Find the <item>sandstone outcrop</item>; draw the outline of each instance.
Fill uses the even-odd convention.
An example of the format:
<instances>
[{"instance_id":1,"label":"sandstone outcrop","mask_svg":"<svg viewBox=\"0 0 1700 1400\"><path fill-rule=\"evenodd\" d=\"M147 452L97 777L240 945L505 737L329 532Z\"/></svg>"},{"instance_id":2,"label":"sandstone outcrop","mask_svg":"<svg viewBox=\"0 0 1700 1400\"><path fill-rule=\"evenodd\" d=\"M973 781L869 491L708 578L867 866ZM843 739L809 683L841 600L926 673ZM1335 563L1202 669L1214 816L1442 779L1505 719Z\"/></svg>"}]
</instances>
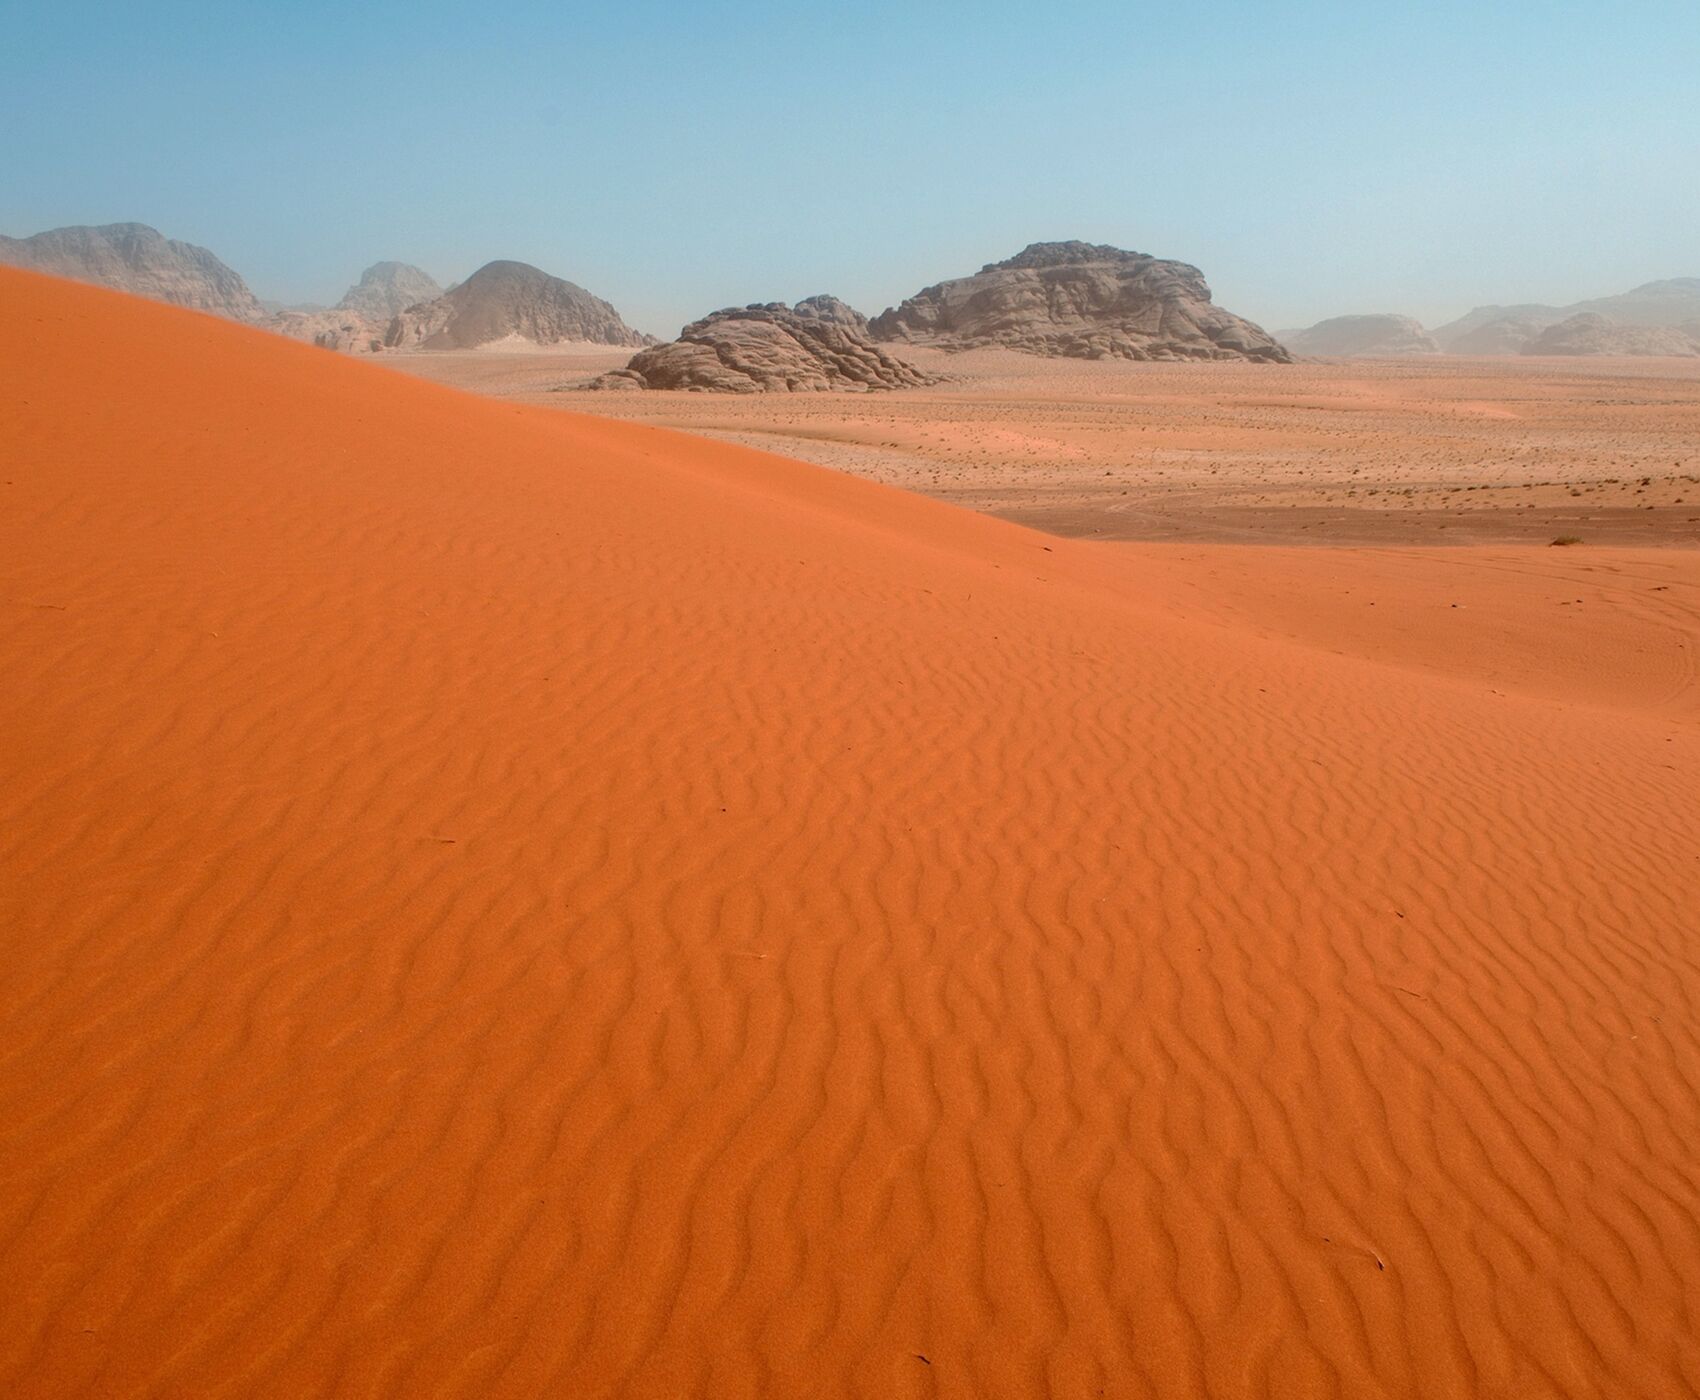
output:
<instances>
[{"instance_id":1,"label":"sandstone outcrop","mask_svg":"<svg viewBox=\"0 0 1700 1400\"><path fill-rule=\"evenodd\" d=\"M264 320L266 313L241 277L205 248L165 237L156 230L139 222L98 226L69 226L18 239L0 236L0 262L97 285L253 324Z\"/></svg>"},{"instance_id":2,"label":"sandstone outcrop","mask_svg":"<svg viewBox=\"0 0 1700 1400\"><path fill-rule=\"evenodd\" d=\"M624 369L602 376L589 387L605 389L634 388L744 393L895 389L930 384L935 378L878 346L868 337L865 319L836 298L820 296L787 308L782 302L721 310L685 327L677 340L640 351Z\"/></svg>"},{"instance_id":3,"label":"sandstone outcrop","mask_svg":"<svg viewBox=\"0 0 1700 1400\"><path fill-rule=\"evenodd\" d=\"M875 340L912 342L959 349L998 345L1041 355L1089 359L1290 361L1291 355L1265 330L1214 305L1202 272L1190 265L1106 246L1065 242L1032 244L1016 257L984 266L978 274L935 284L872 320L870 328Z\"/></svg>"},{"instance_id":4,"label":"sandstone outcrop","mask_svg":"<svg viewBox=\"0 0 1700 1400\"><path fill-rule=\"evenodd\" d=\"M570 342L636 347L652 341L626 325L610 304L578 286L523 263L496 260L484 266L459 285L433 299L407 308L391 320L383 337L387 348L438 350L471 349L499 342L544 346Z\"/></svg>"}]
</instances>

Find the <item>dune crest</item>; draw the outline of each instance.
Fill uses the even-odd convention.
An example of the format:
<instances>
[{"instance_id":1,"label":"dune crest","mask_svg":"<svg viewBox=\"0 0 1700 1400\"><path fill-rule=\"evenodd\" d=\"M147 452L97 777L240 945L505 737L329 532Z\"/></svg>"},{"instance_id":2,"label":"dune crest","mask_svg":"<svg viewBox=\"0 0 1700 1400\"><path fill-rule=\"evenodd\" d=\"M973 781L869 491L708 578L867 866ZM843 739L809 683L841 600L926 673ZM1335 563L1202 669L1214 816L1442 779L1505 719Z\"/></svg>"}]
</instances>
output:
<instances>
[{"instance_id":1,"label":"dune crest","mask_svg":"<svg viewBox=\"0 0 1700 1400\"><path fill-rule=\"evenodd\" d=\"M0 842L9 957L0 984L0 1389L9 1395L1566 1396L1671 1397L1697 1388L1693 1285L1700 1262L1699 732L1690 718L1510 694L1254 634L1164 597L1162 556L1053 538L813 467L657 429L476 399L226 323L26 273L0 272L6 512L0 513Z\"/></svg>"}]
</instances>

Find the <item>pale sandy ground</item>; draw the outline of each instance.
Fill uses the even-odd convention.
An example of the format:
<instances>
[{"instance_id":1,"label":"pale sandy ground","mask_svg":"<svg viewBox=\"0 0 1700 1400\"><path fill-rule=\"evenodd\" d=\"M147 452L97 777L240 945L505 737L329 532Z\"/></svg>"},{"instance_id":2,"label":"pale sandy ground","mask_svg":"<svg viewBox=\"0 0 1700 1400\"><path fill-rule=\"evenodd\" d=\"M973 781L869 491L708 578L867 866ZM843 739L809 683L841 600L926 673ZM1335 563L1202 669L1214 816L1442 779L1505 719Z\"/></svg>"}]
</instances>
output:
<instances>
[{"instance_id":1,"label":"pale sandy ground","mask_svg":"<svg viewBox=\"0 0 1700 1400\"><path fill-rule=\"evenodd\" d=\"M1438 1397L1668 1399L1700 1392L1700 873L1699 554L1677 548L1283 549L1068 540L726 443L460 394L210 318L1 271L0 554L0 1392L9 1396Z\"/></svg>"},{"instance_id":2,"label":"pale sandy ground","mask_svg":"<svg viewBox=\"0 0 1700 1400\"><path fill-rule=\"evenodd\" d=\"M987 351L956 355L906 349L911 358L952 379L938 388L869 395L723 395L556 392L624 362L626 354L509 357L474 355L396 357L391 366L515 401L578 408L703 432L838 468L1061 533L1124 539L1359 544L1535 542L1573 534L1590 544L1700 544L1700 362L1691 359L1350 361L1287 366L1094 364Z\"/></svg>"}]
</instances>

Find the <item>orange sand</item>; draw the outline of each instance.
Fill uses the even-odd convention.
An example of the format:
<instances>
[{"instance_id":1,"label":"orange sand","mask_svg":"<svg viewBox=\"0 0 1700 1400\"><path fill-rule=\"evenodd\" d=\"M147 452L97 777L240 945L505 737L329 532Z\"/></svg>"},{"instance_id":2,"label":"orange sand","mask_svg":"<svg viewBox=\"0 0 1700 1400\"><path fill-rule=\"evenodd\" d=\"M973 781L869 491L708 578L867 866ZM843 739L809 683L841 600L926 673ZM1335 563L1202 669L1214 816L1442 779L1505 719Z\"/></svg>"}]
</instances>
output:
<instances>
[{"instance_id":1,"label":"orange sand","mask_svg":"<svg viewBox=\"0 0 1700 1400\"><path fill-rule=\"evenodd\" d=\"M14 272L2 272L0 903L0 1391L10 1396L1012 1396L1675 1397L1700 1391L1700 738L1693 701L1696 571L1597 588L1538 644L1557 598L1481 569L1469 610L1433 609L1416 564L1366 563L1404 630L1385 635L1323 595L1340 583L1277 551L1187 552L1063 541L821 469L656 429L477 399L211 319ZM1648 652L1619 683L1581 637L1614 638L1623 613Z\"/></svg>"}]
</instances>

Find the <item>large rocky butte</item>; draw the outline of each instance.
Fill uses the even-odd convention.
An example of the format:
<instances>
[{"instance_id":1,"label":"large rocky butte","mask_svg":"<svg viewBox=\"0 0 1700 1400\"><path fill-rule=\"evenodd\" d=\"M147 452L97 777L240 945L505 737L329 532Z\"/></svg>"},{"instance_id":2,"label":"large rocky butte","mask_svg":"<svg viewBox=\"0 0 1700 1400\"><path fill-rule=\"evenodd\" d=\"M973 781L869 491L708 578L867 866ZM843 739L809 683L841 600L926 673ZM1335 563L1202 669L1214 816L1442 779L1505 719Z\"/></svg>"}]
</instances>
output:
<instances>
[{"instance_id":1,"label":"large rocky butte","mask_svg":"<svg viewBox=\"0 0 1700 1400\"><path fill-rule=\"evenodd\" d=\"M365 269L357 283L349 289L333 309L354 313L377 325L382 333L392 319L410 307L436 299L444 293L442 287L427 273L415 266L395 261L381 261Z\"/></svg>"},{"instance_id":2,"label":"large rocky butte","mask_svg":"<svg viewBox=\"0 0 1700 1400\"><path fill-rule=\"evenodd\" d=\"M0 236L0 262L97 285L254 324L263 320L267 314L241 277L205 248L165 237L156 230L140 223L121 223L102 226L69 226L18 239Z\"/></svg>"},{"instance_id":3,"label":"large rocky butte","mask_svg":"<svg viewBox=\"0 0 1700 1400\"><path fill-rule=\"evenodd\" d=\"M933 384L934 378L881 348L868 337L866 319L836 298L816 295L789 308L780 302L720 310L685 327L677 340L642 350L621 370L602 376L588 387L603 389L638 388L740 393L891 389Z\"/></svg>"},{"instance_id":4,"label":"large rocky butte","mask_svg":"<svg viewBox=\"0 0 1700 1400\"><path fill-rule=\"evenodd\" d=\"M626 325L611 305L576 285L520 262L496 261L485 265L457 286L437 298L407 308L391 320L384 338L388 348L417 348L429 350L469 349L512 338L538 345L579 342L636 347L652 341Z\"/></svg>"},{"instance_id":5,"label":"large rocky butte","mask_svg":"<svg viewBox=\"0 0 1700 1400\"><path fill-rule=\"evenodd\" d=\"M1520 353L1531 356L1577 356L1606 355L1690 357L1700 355L1700 342L1685 330L1672 326L1641 326L1620 324L1600 314L1588 312L1576 315L1545 329L1522 345Z\"/></svg>"},{"instance_id":6,"label":"large rocky butte","mask_svg":"<svg viewBox=\"0 0 1700 1400\"><path fill-rule=\"evenodd\" d=\"M1214 305L1202 272L1190 265L1106 246L1076 242L1034 243L1015 257L983 267L979 273L930 286L871 321L873 338L960 348L1001 346L1043 355L1086 359L1175 360L1250 360L1290 363L1291 355L1265 330Z\"/></svg>"},{"instance_id":7,"label":"large rocky butte","mask_svg":"<svg viewBox=\"0 0 1700 1400\"><path fill-rule=\"evenodd\" d=\"M1391 314L1364 314L1331 318L1302 331L1283 333L1282 342L1295 354L1324 357L1400 357L1438 354L1441 350L1415 319Z\"/></svg>"}]
</instances>

